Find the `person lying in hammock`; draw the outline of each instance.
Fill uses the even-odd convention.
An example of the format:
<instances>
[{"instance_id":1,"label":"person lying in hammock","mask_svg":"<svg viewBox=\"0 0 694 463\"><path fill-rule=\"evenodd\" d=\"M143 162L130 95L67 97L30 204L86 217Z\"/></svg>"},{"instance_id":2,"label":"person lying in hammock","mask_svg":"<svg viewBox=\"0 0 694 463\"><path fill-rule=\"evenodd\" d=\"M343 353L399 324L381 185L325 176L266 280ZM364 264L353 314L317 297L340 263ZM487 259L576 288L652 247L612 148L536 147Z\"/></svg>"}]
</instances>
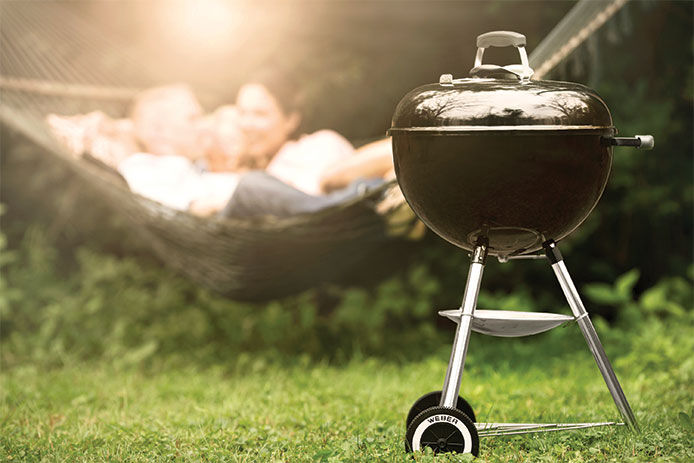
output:
<instances>
[{"instance_id":1,"label":"person lying in hammock","mask_svg":"<svg viewBox=\"0 0 694 463\"><path fill-rule=\"evenodd\" d=\"M261 74L242 86L238 93L236 104L239 114L239 125L243 138L243 148L239 156L239 163L257 169L241 175L237 186L229 201L224 204L215 203L211 200L199 202L192 207L199 213L212 213L221 210L222 215L232 217L248 217L266 215L280 217L313 212L358 196L368 189L380 185L392 170L392 157L389 139L378 141L355 150L351 143L335 131L323 129L313 133L298 135L302 117L302 97L297 84L285 75Z\"/></svg>"},{"instance_id":2,"label":"person lying in hammock","mask_svg":"<svg viewBox=\"0 0 694 463\"><path fill-rule=\"evenodd\" d=\"M204 115L201 106L192 91L186 85L168 85L143 91L135 97L130 119L112 119L100 111L70 117L49 115L47 121L53 132L75 156L87 156L117 171L125 180L133 192L178 210L187 210L196 200L215 198L219 201L227 201L238 182L238 176L230 172L238 169L236 153L240 150L240 136L235 106L222 106L211 115Z\"/></svg>"},{"instance_id":3,"label":"person lying in hammock","mask_svg":"<svg viewBox=\"0 0 694 463\"><path fill-rule=\"evenodd\" d=\"M191 90L183 85L159 87L145 91L136 97L131 119L114 120L99 112L73 117L50 115L47 119L53 130L76 155L88 154L120 172L134 192L176 209L207 215L221 211L224 216L245 217L260 215L284 216L315 211L355 196L368 187L381 183L386 172L392 169L389 141L385 140L357 150L337 132L326 130L296 137L301 118L299 93L291 81L266 74L243 86L239 92L236 107L222 107L211 116L203 116L202 109ZM357 177L372 180L353 183Z\"/></svg>"}]
</instances>

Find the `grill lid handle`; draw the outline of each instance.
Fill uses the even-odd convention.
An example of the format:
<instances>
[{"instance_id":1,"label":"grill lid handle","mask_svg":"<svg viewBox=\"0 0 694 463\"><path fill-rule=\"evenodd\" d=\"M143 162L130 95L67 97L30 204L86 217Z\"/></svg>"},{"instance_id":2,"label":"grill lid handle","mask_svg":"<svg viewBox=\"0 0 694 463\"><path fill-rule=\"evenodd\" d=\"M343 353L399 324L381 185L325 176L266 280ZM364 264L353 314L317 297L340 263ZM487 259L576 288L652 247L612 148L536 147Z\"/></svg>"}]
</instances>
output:
<instances>
[{"instance_id":1,"label":"grill lid handle","mask_svg":"<svg viewBox=\"0 0 694 463\"><path fill-rule=\"evenodd\" d=\"M493 31L477 36L477 53L475 59L474 67L470 70L470 75L474 77L492 77L496 74L503 73L515 75L523 82L528 81L534 72L530 67L526 50L525 51L526 37L522 34L510 31ZM504 66L492 65L483 65L482 60L485 49L491 47L506 47L513 46L517 48L520 56L521 64L517 64Z\"/></svg>"},{"instance_id":2,"label":"grill lid handle","mask_svg":"<svg viewBox=\"0 0 694 463\"><path fill-rule=\"evenodd\" d=\"M512 46L519 47L525 47L526 43L526 37L522 34L510 31L493 31L482 34L477 37L477 48L502 47Z\"/></svg>"}]
</instances>

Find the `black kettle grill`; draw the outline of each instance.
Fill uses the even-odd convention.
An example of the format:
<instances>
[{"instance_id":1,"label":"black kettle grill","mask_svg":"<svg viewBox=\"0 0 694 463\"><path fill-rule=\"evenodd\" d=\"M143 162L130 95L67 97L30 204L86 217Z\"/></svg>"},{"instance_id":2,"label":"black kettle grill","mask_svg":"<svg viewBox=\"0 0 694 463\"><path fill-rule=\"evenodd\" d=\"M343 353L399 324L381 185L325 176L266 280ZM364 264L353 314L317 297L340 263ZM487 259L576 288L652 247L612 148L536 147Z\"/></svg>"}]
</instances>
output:
<instances>
[{"instance_id":1,"label":"black kettle grill","mask_svg":"<svg viewBox=\"0 0 694 463\"><path fill-rule=\"evenodd\" d=\"M408 93L398 104L392 122L393 157L398 182L407 201L419 218L441 237L473 254L461 308L439 312L458 324L443 390L426 394L413 405L407 420L406 447L413 452L430 446L436 452L478 453L480 436L569 429L616 424L612 422L559 424L476 423L472 407L458 394L471 330L495 336L523 336L542 332L573 320L578 323L625 423L637 430L636 420L555 244L578 227L594 208L605 187L611 166L613 146L627 145L650 150L654 144L653 137L645 135L619 139L606 103L591 89L576 83L531 80L532 74L525 49L526 37L515 32L495 31L477 37L477 55L469 78L455 79L449 74L442 75L438 84L423 85ZM504 262L510 259L548 258L571 308L572 315L475 309L484 266L489 253ZM482 64L485 48L513 46L519 51L521 64L502 66ZM534 254L543 248L545 254Z\"/></svg>"}]
</instances>

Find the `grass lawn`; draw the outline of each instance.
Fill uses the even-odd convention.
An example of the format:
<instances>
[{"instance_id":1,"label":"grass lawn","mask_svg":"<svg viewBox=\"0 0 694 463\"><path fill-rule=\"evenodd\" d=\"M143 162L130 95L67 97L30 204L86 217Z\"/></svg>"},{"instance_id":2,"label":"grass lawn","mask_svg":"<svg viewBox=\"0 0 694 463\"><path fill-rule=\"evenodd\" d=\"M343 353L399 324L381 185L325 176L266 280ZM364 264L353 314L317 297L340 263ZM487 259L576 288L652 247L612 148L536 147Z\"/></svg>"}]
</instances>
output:
<instances>
[{"instance_id":1,"label":"grass lawn","mask_svg":"<svg viewBox=\"0 0 694 463\"><path fill-rule=\"evenodd\" d=\"M0 461L413 461L403 450L404 419L412 402L421 394L440 388L448 357L443 345L441 352L416 361L391 361L358 357L340 366L292 360L292 365L250 357L224 365L200 367L186 365L126 368L92 362L47 369L32 365L19 366L3 372L0 435ZM640 436L619 427L481 439L480 461L694 461L692 413L694 406L694 364L690 323L676 327L644 328L634 342L620 342L619 333L607 333L605 344L642 428ZM617 420L618 414L576 327L526 341L473 337L462 392L476 410L479 421L560 421ZM466 461L469 456L416 454L416 461Z\"/></svg>"}]
</instances>

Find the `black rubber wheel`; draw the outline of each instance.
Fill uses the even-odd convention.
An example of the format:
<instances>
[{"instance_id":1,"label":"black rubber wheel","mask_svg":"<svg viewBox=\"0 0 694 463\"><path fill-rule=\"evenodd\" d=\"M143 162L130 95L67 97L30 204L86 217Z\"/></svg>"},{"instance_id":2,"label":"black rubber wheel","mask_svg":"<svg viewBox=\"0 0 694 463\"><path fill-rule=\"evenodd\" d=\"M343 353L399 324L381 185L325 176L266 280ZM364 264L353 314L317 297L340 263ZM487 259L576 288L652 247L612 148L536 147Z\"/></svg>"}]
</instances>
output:
<instances>
[{"instance_id":1,"label":"black rubber wheel","mask_svg":"<svg viewBox=\"0 0 694 463\"><path fill-rule=\"evenodd\" d=\"M421 396L414 404L409 411L406 422L406 428L408 428L413 419L421 412L429 408L439 406L441 397L442 391L434 391ZM464 413L474 422L476 422L475 414L472 407L466 400L459 396L457 402L456 408Z\"/></svg>"},{"instance_id":2,"label":"black rubber wheel","mask_svg":"<svg viewBox=\"0 0 694 463\"><path fill-rule=\"evenodd\" d=\"M422 451L429 446L435 454L442 453L471 453L477 457L479 453L479 438L475 425L467 415L456 409L436 406L425 410L414 418L407 430L406 437L406 448L408 452Z\"/></svg>"}]
</instances>

